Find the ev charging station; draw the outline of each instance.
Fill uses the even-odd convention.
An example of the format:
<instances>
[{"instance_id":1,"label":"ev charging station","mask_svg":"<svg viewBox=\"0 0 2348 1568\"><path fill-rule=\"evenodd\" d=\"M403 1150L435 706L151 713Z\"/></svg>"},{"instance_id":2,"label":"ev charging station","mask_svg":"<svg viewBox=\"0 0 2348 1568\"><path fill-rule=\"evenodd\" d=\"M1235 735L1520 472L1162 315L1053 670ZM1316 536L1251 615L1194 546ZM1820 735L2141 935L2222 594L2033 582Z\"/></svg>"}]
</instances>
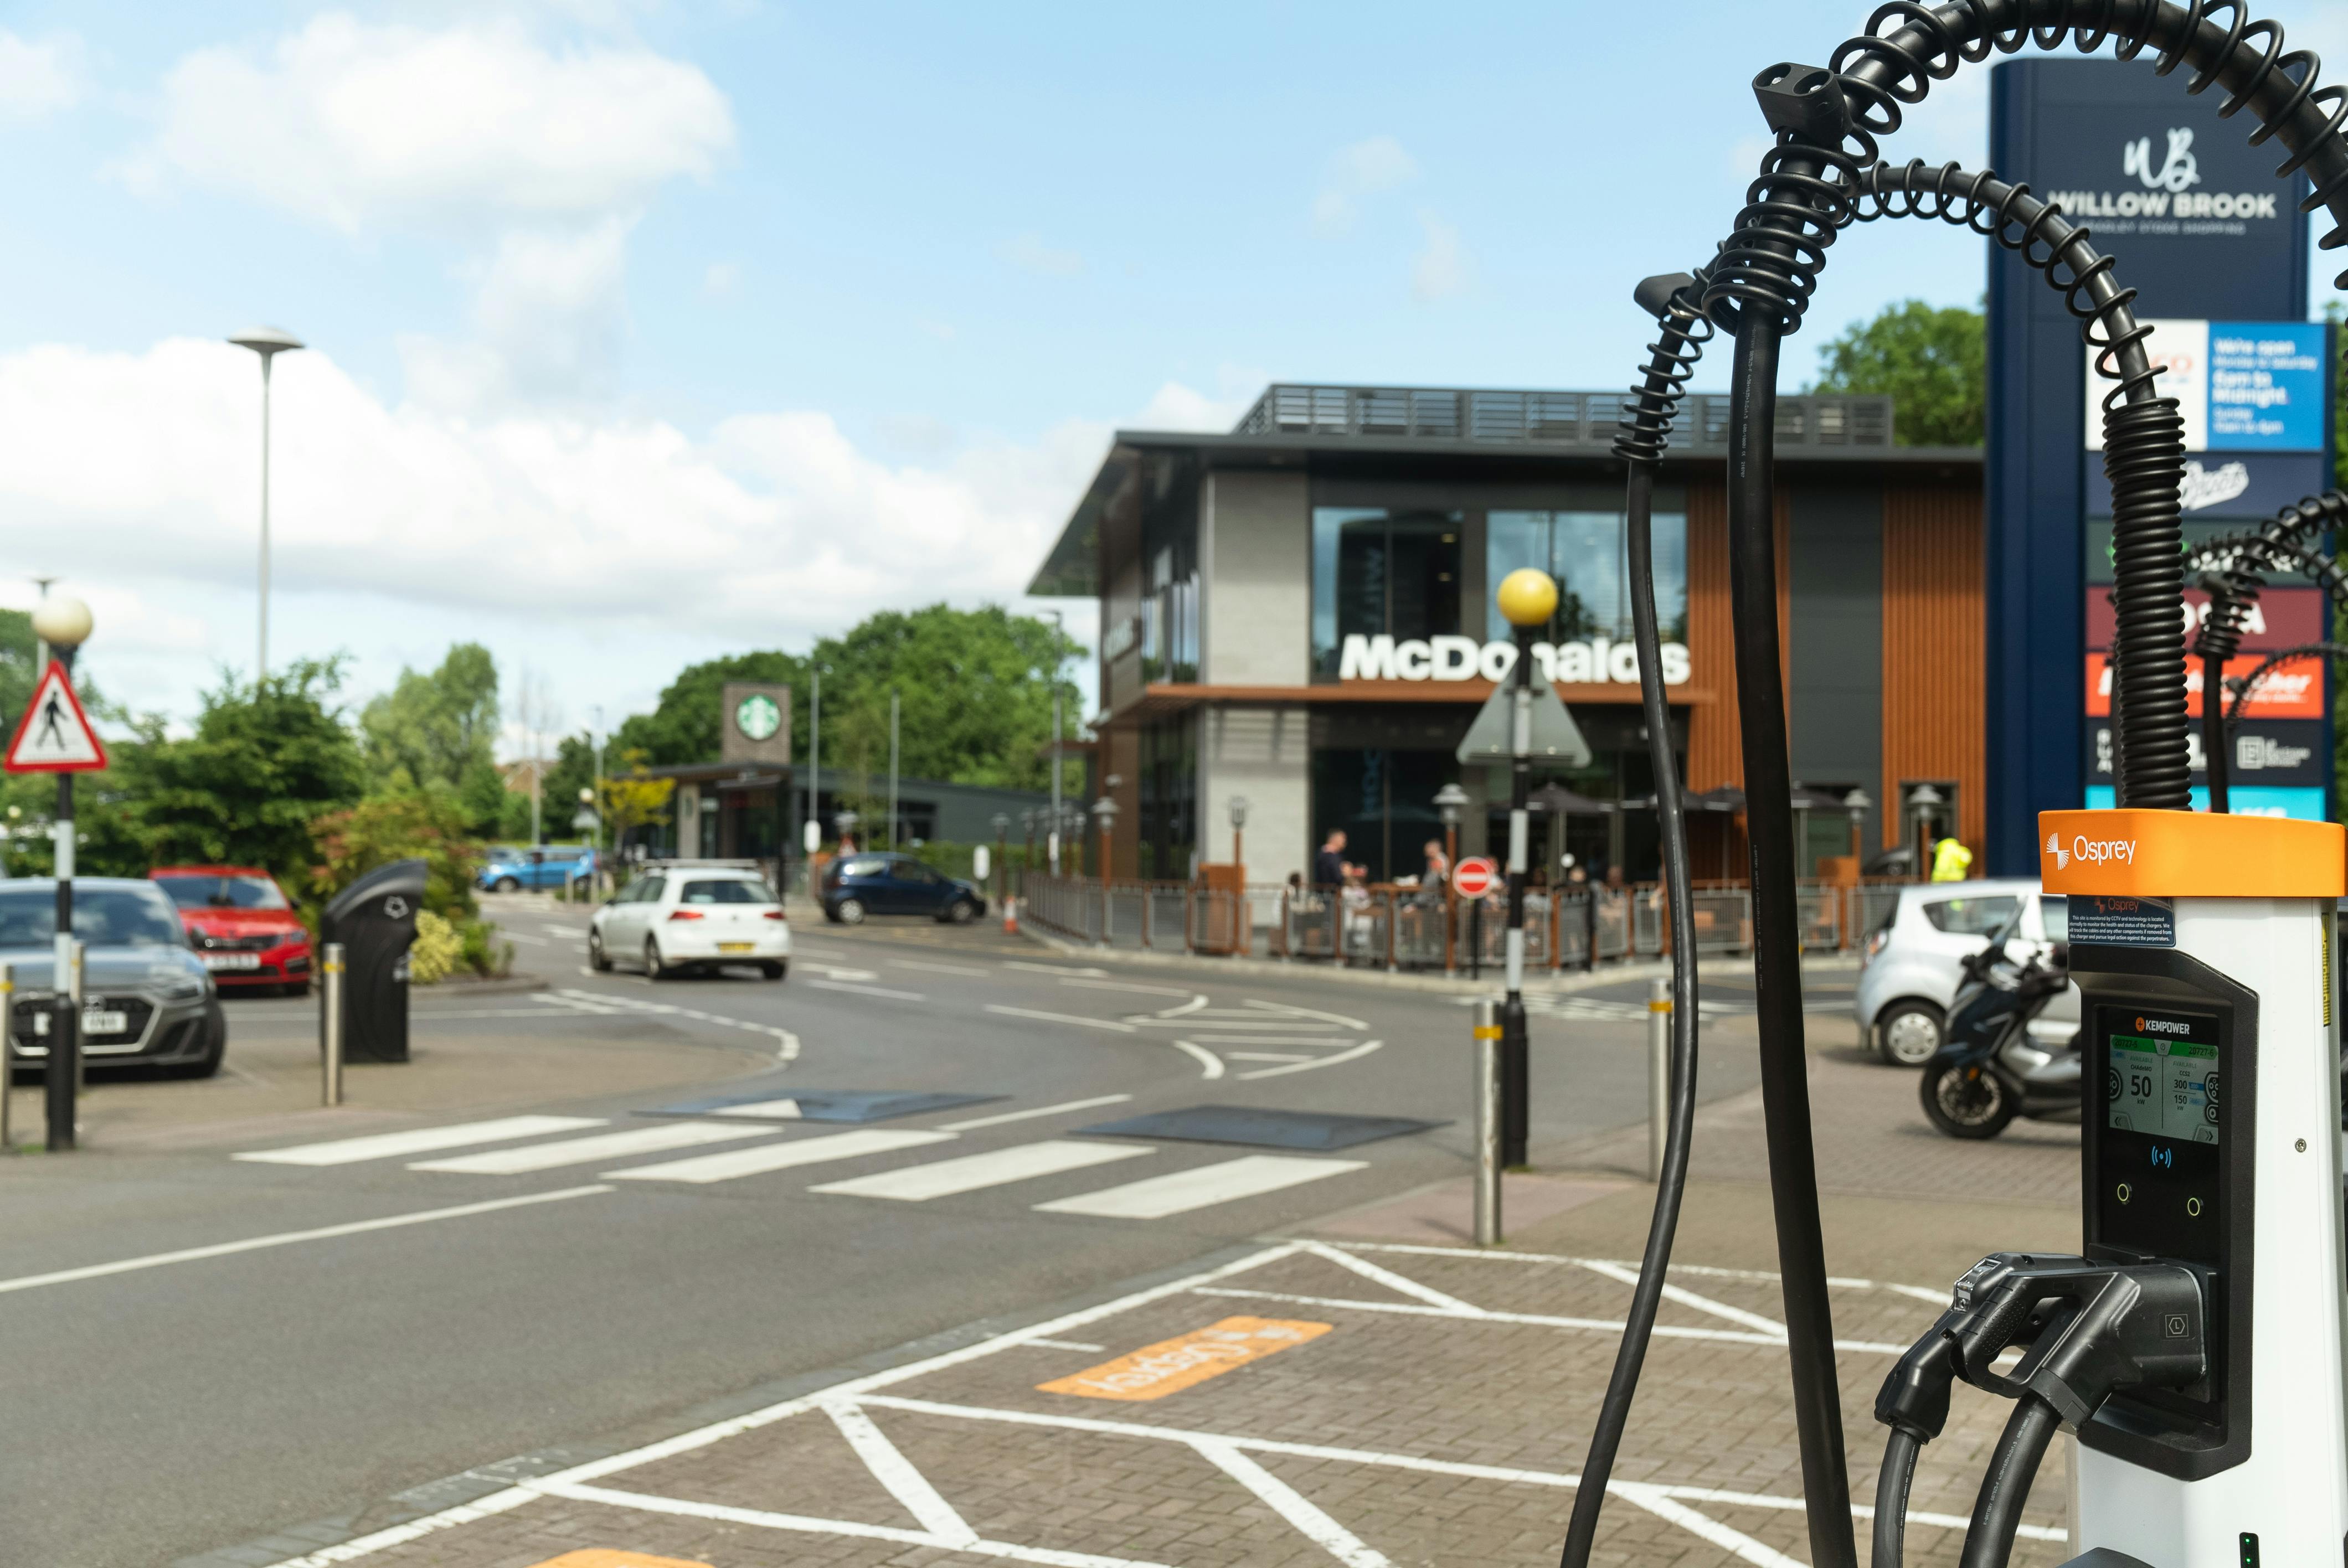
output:
<instances>
[{"instance_id":1,"label":"ev charging station","mask_svg":"<svg viewBox=\"0 0 2348 1568\"><path fill-rule=\"evenodd\" d=\"M2348 831L2336 824L2192 811L2181 510L2188 424L2162 379L2121 253L2102 252L2065 206L1989 171L1891 162L1882 148L1936 83L2002 53L2102 49L2216 105L2306 210L2331 209L2330 250L2348 242L2348 88L2319 85L2320 63L2237 0L1891 0L1819 66L1771 65L1751 85L1773 138L1728 237L1698 271L1647 278L1633 297L1658 325L1614 445L1628 471L1625 535L1643 704L1657 778L1676 777L1660 677L1650 528L1655 470L1698 361L1715 337L1733 339L1727 513L1739 709L1750 825L1759 1060L1793 1399L1813 1568L1858 1568L1811 1136L1774 538L1776 392L1782 340L1799 330L1834 244L1862 223L1898 217L1942 221L1986 238L2057 295L2093 357L2112 527L2113 807L2043 810L2037 828L2043 885L2071 899L2070 966L2084 992L2081 1251L1999 1251L1956 1281L1949 1305L1882 1382L1874 1415L1889 1430L1871 1519L1873 1568L1902 1563L1909 1490L1921 1450L1942 1431L1958 1379L2013 1404L1982 1478L1960 1561L1965 1568L2008 1563L2031 1483L2058 1430L2078 1437L2074 1568L2260 1568L2337 1563L2348 1553L2348 1275L2343 1275L2341 1061L2333 948L2338 901L2348 892ZM1672 790L1658 804L1673 942L1672 1095L1663 1175L1626 1328L1576 1492L1563 1568L1584 1568L1664 1286L1693 1137L1698 1001L1685 822Z\"/></svg>"},{"instance_id":2,"label":"ev charging station","mask_svg":"<svg viewBox=\"0 0 2348 1568\"><path fill-rule=\"evenodd\" d=\"M2202 1287L2204 1372L2183 1385L2123 1387L2079 1420L2078 1539L2152 1563L2328 1563L2348 1545L2348 1415L2343 1412L2340 1029L2334 1008L2334 906L2347 889L2348 835L2340 825L2200 812L2054 811L2042 815L2044 886L2071 898L2073 972L2083 989L2083 1078L2106 1086L2083 1115L2083 1231L2087 1258L2121 1265L2184 1264Z\"/></svg>"}]
</instances>

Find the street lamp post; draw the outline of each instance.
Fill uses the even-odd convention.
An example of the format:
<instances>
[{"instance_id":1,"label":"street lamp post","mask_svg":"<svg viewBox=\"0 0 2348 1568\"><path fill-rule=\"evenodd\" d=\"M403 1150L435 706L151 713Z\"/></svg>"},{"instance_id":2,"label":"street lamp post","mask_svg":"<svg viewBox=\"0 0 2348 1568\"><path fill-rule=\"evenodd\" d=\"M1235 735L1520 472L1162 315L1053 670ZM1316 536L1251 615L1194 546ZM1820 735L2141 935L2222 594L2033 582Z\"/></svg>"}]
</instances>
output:
<instances>
[{"instance_id":1,"label":"street lamp post","mask_svg":"<svg viewBox=\"0 0 2348 1568\"><path fill-rule=\"evenodd\" d=\"M57 773L52 863L56 892L53 951L51 1023L46 1069L46 1149L64 1153L77 1147L76 1102L80 1075L80 1024L72 981L74 954L72 887L75 858L74 773ZM75 597L43 598L32 614L33 629L69 675L77 651L94 628L89 607Z\"/></svg>"},{"instance_id":2,"label":"street lamp post","mask_svg":"<svg viewBox=\"0 0 2348 1568\"><path fill-rule=\"evenodd\" d=\"M1244 886L1242 845L1242 835L1249 810L1249 802L1244 795L1232 795L1229 806L1229 816L1233 836L1233 857L1234 875Z\"/></svg>"},{"instance_id":3,"label":"street lamp post","mask_svg":"<svg viewBox=\"0 0 2348 1568\"><path fill-rule=\"evenodd\" d=\"M1842 948L1851 947L1853 934L1851 927L1858 909L1856 891L1864 860L1863 829L1867 812L1874 804L1862 789L1854 788L1844 798L1844 804L1849 815L1851 833L1851 855L1853 866L1852 893L1846 902L1846 917L1840 922Z\"/></svg>"},{"instance_id":4,"label":"street lamp post","mask_svg":"<svg viewBox=\"0 0 2348 1568\"><path fill-rule=\"evenodd\" d=\"M994 869L994 895L996 905L1001 906L1006 895L1008 882L1007 861L1007 836L1011 820L1005 813L995 813L991 819L991 825L994 830L996 844L996 864Z\"/></svg>"},{"instance_id":5,"label":"street lamp post","mask_svg":"<svg viewBox=\"0 0 2348 1568\"><path fill-rule=\"evenodd\" d=\"M1048 610L1039 612L1052 620L1055 631L1051 672L1052 696L1051 828L1046 848L1051 874L1057 876L1060 870L1059 849L1063 805L1062 706L1060 641L1064 634L1064 616L1059 610Z\"/></svg>"},{"instance_id":6,"label":"street lamp post","mask_svg":"<svg viewBox=\"0 0 2348 1568\"><path fill-rule=\"evenodd\" d=\"M1023 811L1021 817L1025 841L1022 870L1022 886L1023 897L1026 876L1033 870L1036 853L1037 812L1032 807Z\"/></svg>"},{"instance_id":7,"label":"street lamp post","mask_svg":"<svg viewBox=\"0 0 2348 1568\"><path fill-rule=\"evenodd\" d=\"M271 383L273 357L278 354L304 348L304 343L281 329L261 325L229 338L230 343L258 354L262 374L262 450L260 509L259 596L255 677L256 687L267 671L271 537L270 528Z\"/></svg>"},{"instance_id":8,"label":"street lamp post","mask_svg":"<svg viewBox=\"0 0 2348 1568\"><path fill-rule=\"evenodd\" d=\"M1456 954L1457 899L1452 884L1452 873L1457 867L1457 831L1469 798L1457 782L1449 782L1437 792L1434 799L1445 828L1446 856L1445 913L1445 968L1447 978L1456 977Z\"/></svg>"},{"instance_id":9,"label":"street lamp post","mask_svg":"<svg viewBox=\"0 0 2348 1568\"><path fill-rule=\"evenodd\" d=\"M1503 1106L1503 1163L1514 1167L1527 1163L1529 1139L1529 1051L1526 1014L1521 994L1524 952L1523 921L1529 833L1529 809L1531 747L1533 639L1555 614L1559 596L1556 583L1547 573L1528 567L1510 573L1500 584L1496 597L1503 615L1514 630L1518 654L1512 673L1511 798L1507 878L1506 993L1501 1010L1501 1067Z\"/></svg>"}]
</instances>

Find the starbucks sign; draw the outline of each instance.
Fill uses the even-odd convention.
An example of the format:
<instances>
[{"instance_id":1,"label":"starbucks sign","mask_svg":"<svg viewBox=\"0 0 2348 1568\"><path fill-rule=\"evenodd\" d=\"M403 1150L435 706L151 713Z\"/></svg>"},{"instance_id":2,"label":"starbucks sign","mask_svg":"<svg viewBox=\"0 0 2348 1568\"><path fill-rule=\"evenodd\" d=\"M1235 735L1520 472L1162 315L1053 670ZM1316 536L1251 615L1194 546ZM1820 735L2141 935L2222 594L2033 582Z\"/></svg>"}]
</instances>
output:
<instances>
[{"instance_id":1,"label":"starbucks sign","mask_svg":"<svg viewBox=\"0 0 2348 1568\"><path fill-rule=\"evenodd\" d=\"M762 693L757 693L743 699L736 706L735 712L736 724L745 737L755 742L763 742L772 737L780 727L781 709L771 698Z\"/></svg>"},{"instance_id":2,"label":"starbucks sign","mask_svg":"<svg viewBox=\"0 0 2348 1568\"><path fill-rule=\"evenodd\" d=\"M787 685L734 682L723 685L720 700L721 761L787 764L790 764L790 691Z\"/></svg>"}]
</instances>

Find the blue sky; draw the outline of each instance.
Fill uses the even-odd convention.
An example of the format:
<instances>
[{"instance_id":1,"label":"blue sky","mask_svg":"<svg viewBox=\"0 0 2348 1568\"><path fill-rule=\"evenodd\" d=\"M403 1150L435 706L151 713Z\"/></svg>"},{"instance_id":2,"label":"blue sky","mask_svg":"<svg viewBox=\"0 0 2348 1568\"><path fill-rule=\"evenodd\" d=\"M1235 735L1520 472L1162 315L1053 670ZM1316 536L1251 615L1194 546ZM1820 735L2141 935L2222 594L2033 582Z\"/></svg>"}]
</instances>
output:
<instances>
[{"instance_id":1,"label":"blue sky","mask_svg":"<svg viewBox=\"0 0 2348 1568\"><path fill-rule=\"evenodd\" d=\"M251 668L257 423L252 362L219 339L258 320L288 326L314 346L279 367L275 657L348 651L357 697L473 635L534 676L567 726L644 706L682 662L747 646L800 646L883 605L1014 599L1118 424L1224 425L1268 379L1579 387L1622 385L1643 340L1630 284L1702 258L1726 227L1762 142L1746 81L1773 59L1822 60L1865 13L1850 5L1106 7L548 2L399 5L21 4L0 6L0 138L16 181L10 245L0 249L0 535L13 561L0 602L26 602L17 573L63 571L100 613L91 665L117 695L181 716L221 667ZM1971 303L1982 289L1980 243L1910 224L1842 245L1789 371L1807 375L1816 343L1895 298ZM1895 150L1979 163L1985 144L1986 68L1937 87ZM2276 8L2294 39L2348 56L2348 22L2302 4Z\"/></svg>"}]
</instances>

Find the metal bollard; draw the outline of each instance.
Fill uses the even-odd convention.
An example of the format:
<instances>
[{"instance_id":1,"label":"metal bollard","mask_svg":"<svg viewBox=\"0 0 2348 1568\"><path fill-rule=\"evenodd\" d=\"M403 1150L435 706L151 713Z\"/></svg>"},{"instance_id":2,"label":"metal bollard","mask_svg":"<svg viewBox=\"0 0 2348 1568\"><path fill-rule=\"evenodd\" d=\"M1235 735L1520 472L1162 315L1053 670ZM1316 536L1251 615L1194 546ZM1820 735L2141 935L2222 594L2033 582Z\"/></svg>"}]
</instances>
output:
<instances>
[{"instance_id":1,"label":"metal bollard","mask_svg":"<svg viewBox=\"0 0 2348 1568\"><path fill-rule=\"evenodd\" d=\"M11 1113L13 1099L15 1052L14 1043L14 964L0 961L0 1153L13 1153L15 1148Z\"/></svg>"},{"instance_id":2,"label":"metal bollard","mask_svg":"<svg viewBox=\"0 0 2348 1568\"><path fill-rule=\"evenodd\" d=\"M343 1103L344 1020L343 999L345 946L340 943L330 943L324 946L322 971L322 1103L330 1108Z\"/></svg>"},{"instance_id":3,"label":"metal bollard","mask_svg":"<svg viewBox=\"0 0 2348 1568\"><path fill-rule=\"evenodd\" d=\"M1670 980L1657 978L1651 981L1648 1003L1649 1150L1648 1173L1650 1180L1660 1181L1663 1170L1670 1099L1672 999Z\"/></svg>"},{"instance_id":4,"label":"metal bollard","mask_svg":"<svg viewBox=\"0 0 2348 1568\"><path fill-rule=\"evenodd\" d=\"M1474 1239L1478 1245L1497 1245L1501 1239L1501 1125L1499 1049L1502 1032L1497 1003L1489 999L1477 1001L1474 1010L1474 1088L1477 1160L1474 1198Z\"/></svg>"}]
</instances>

